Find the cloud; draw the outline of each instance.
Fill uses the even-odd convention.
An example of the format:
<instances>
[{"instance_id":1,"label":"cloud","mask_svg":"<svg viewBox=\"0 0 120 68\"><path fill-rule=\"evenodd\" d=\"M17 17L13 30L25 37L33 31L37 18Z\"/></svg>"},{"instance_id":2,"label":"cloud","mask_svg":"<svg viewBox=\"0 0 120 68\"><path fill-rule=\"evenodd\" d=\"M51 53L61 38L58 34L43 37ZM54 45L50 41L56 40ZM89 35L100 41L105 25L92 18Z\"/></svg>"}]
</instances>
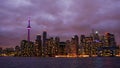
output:
<instances>
[{"instance_id":1,"label":"cloud","mask_svg":"<svg viewBox=\"0 0 120 68\"><path fill-rule=\"evenodd\" d=\"M59 36L64 40L71 38L72 35L76 34L80 35L81 34L91 33L91 29L95 29L99 31L102 34L104 34L104 32L108 32L113 33L117 36L116 38L118 43L120 44L120 33L119 29L120 15L120 1L118 0L76 0L34 0L0 0L0 41L0 46L14 46L19 44L20 40L25 39L26 39L27 35L26 29L27 25L27 20L30 15L31 19L31 27L32 25L31 34L31 40L34 40L36 35L39 34L43 34L41 33L45 30L48 31L49 35L54 36ZM6 42L6 41L10 41L11 39L15 42L7 43Z\"/></svg>"}]
</instances>

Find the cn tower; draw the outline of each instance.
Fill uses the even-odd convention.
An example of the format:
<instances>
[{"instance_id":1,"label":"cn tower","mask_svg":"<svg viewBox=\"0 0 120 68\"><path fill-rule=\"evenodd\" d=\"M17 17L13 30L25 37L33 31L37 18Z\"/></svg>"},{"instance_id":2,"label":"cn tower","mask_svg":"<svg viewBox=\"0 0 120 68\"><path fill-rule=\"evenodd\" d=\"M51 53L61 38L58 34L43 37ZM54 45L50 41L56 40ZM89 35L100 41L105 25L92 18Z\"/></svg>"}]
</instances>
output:
<instances>
[{"instance_id":1,"label":"cn tower","mask_svg":"<svg viewBox=\"0 0 120 68\"><path fill-rule=\"evenodd\" d=\"M30 17L28 20L28 24L27 28L28 32L28 36L27 39L29 43L30 41L30 28L31 30L30 21Z\"/></svg>"}]
</instances>

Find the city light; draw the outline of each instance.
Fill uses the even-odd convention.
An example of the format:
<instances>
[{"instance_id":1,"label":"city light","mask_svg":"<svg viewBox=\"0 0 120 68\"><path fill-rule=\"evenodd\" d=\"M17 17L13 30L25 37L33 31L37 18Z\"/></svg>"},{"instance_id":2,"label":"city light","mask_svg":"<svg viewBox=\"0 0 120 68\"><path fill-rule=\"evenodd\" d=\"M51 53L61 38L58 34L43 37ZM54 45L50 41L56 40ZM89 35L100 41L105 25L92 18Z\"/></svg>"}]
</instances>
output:
<instances>
[{"instance_id":1,"label":"city light","mask_svg":"<svg viewBox=\"0 0 120 68\"><path fill-rule=\"evenodd\" d=\"M30 23L30 19L28 20L27 33L28 31L27 36L27 40L22 40L20 44L20 46L16 46L14 50L14 48L8 48L4 50L3 51L1 47L0 50L0 56L17 56L21 57L19 56L30 57L57 57L55 58L62 57L68 57L66 58L73 57L94 57L101 56L99 57L106 56L119 56L119 52L120 52L119 48L116 44L115 38L114 35L115 34L107 33L104 35L99 35L98 31L97 30L94 34L94 32L88 36L84 35L81 35L80 37L77 35L73 35L71 39L64 41L60 41L60 37L56 36L58 37L49 37L48 39L48 35L47 31L43 31L42 35L40 34L36 35L36 38L34 42L30 40L30 30L31 28Z\"/></svg>"}]
</instances>

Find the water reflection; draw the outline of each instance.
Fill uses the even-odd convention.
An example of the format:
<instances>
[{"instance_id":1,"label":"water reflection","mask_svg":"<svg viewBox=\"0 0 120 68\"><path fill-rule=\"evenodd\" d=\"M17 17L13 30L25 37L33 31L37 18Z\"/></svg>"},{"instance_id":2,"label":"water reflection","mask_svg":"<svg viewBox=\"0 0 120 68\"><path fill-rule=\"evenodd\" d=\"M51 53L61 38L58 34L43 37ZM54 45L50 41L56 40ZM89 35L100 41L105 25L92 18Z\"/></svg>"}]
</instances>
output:
<instances>
[{"instance_id":1,"label":"water reflection","mask_svg":"<svg viewBox=\"0 0 120 68\"><path fill-rule=\"evenodd\" d=\"M94 64L95 64L95 68L103 68L104 67L103 63L104 64L103 60L104 61L102 58L96 58Z\"/></svg>"},{"instance_id":2,"label":"water reflection","mask_svg":"<svg viewBox=\"0 0 120 68\"><path fill-rule=\"evenodd\" d=\"M29 57L30 58L26 57L28 58L22 57L0 57L0 68L119 68L120 66L120 58L114 57L104 57L88 58L43 58Z\"/></svg>"}]
</instances>

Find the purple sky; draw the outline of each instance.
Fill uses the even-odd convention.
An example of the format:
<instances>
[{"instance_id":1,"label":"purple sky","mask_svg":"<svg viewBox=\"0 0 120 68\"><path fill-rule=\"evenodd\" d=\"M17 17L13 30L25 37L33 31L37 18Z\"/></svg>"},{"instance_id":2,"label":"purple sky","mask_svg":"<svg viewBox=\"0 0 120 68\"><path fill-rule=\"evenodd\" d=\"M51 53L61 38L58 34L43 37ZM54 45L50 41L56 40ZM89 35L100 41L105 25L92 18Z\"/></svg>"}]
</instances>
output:
<instances>
[{"instance_id":1,"label":"purple sky","mask_svg":"<svg viewBox=\"0 0 120 68\"><path fill-rule=\"evenodd\" d=\"M120 44L120 29L119 31L120 25L120 1L118 0L0 0L0 46L7 47L12 47L18 45L22 39L27 39L27 31L26 29L27 25L27 21L28 17L31 17L31 27L32 25L31 34L31 40L34 40L37 34L42 34L43 31L47 31L49 34L49 36L59 36L63 39L66 38L65 40L72 37L75 33L76 34L80 36L80 34L84 34L91 33L91 29L94 29L99 31L99 33L103 35L106 32L114 33L116 37L117 43Z\"/></svg>"}]
</instances>

